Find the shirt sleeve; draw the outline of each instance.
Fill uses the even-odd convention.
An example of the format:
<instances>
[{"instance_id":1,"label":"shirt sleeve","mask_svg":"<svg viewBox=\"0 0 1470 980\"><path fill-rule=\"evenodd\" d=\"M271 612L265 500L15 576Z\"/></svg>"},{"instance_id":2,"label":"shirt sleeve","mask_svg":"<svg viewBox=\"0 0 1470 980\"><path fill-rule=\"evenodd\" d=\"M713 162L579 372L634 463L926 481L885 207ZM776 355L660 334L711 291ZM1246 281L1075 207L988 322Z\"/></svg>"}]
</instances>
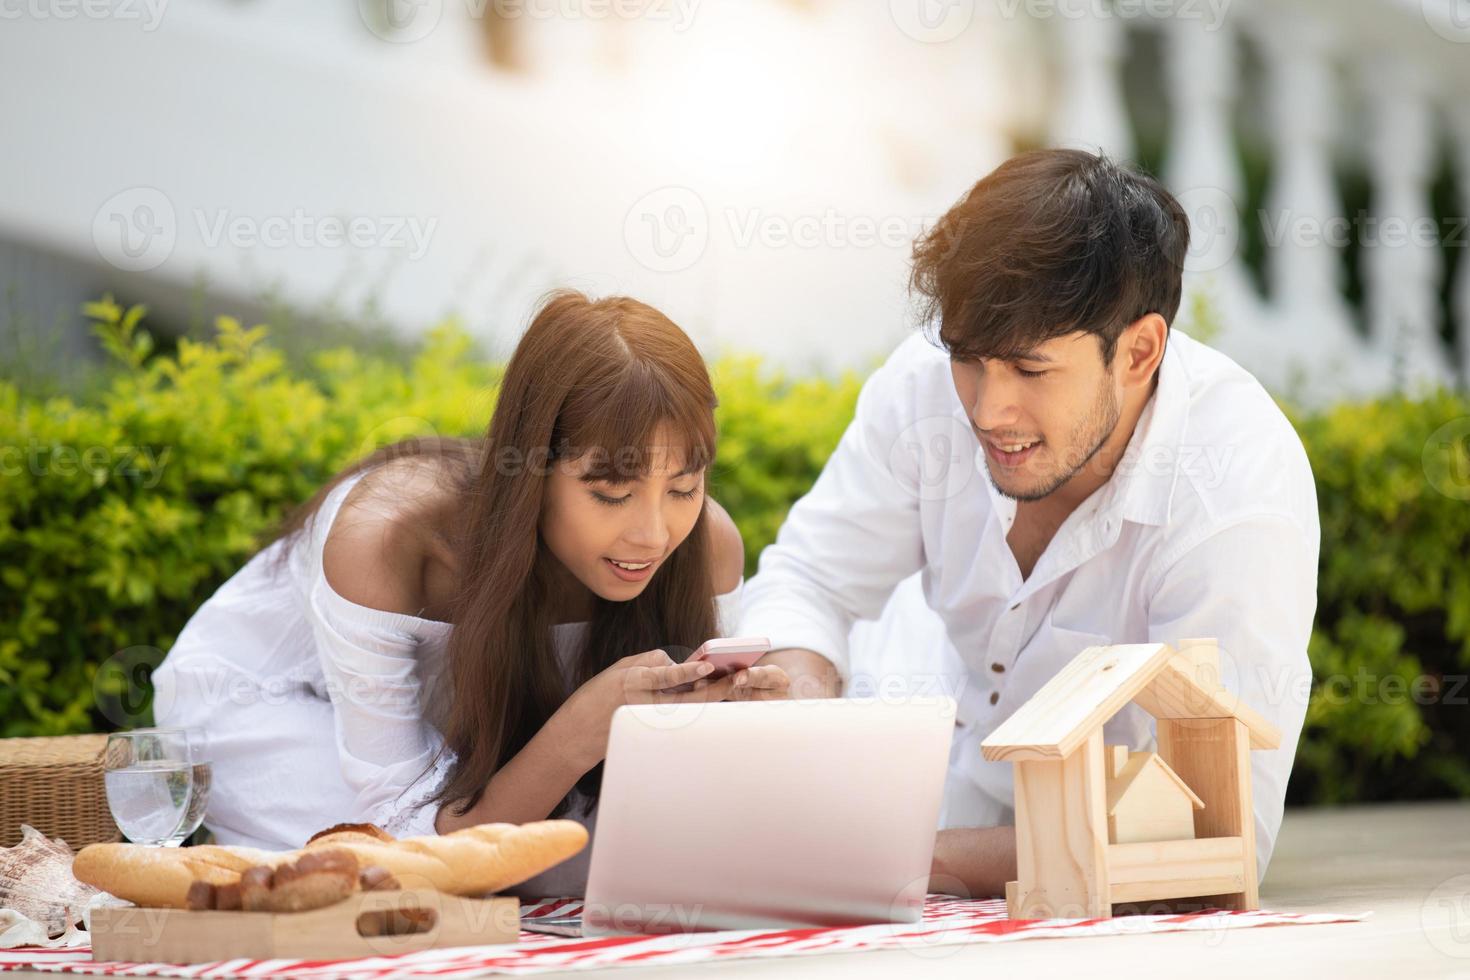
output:
<instances>
[{"instance_id":1,"label":"shirt sleeve","mask_svg":"<svg viewBox=\"0 0 1470 980\"><path fill-rule=\"evenodd\" d=\"M920 568L924 561L915 475L900 436L915 425L905 417L913 401L907 390L915 381L896 355L866 381L859 395L855 415L811 490L792 507L774 542L761 553L757 574L746 584L739 634L769 637L774 649L799 648L814 651L832 662L846 683L851 676L847 634L857 619L876 619L897 583Z\"/></svg>"},{"instance_id":2,"label":"shirt sleeve","mask_svg":"<svg viewBox=\"0 0 1470 980\"><path fill-rule=\"evenodd\" d=\"M1169 643L1192 637L1213 637L1218 639L1222 684L1279 729L1282 741L1278 749L1250 751L1258 880L1263 879L1283 817L1286 790L1306 712L1312 673L1307 651L1315 609L1319 537L1315 529L1306 529L1287 517L1264 516L1245 519L1209 533L1202 540L1185 546L1182 554L1167 567L1150 596L1149 641Z\"/></svg>"},{"instance_id":3,"label":"shirt sleeve","mask_svg":"<svg viewBox=\"0 0 1470 980\"><path fill-rule=\"evenodd\" d=\"M411 618L355 604L336 593L319 571L309 595L309 614L327 694L333 706L335 740L343 777L357 798L356 820L373 823L397 837L433 834L438 807L426 802L441 784L454 761L439 732L422 717L421 697L422 681L415 653L420 641L411 631Z\"/></svg>"}]
</instances>

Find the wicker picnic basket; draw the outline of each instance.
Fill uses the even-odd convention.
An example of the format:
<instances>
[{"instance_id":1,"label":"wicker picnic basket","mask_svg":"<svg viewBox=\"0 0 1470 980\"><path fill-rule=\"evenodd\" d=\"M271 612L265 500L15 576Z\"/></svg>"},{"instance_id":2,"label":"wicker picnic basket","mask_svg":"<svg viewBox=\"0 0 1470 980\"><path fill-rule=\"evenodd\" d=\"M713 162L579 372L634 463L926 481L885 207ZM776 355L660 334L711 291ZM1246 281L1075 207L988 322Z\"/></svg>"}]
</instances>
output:
<instances>
[{"instance_id":1,"label":"wicker picnic basket","mask_svg":"<svg viewBox=\"0 0 1470 980\"><path fill-rule=\"evenodd\" d=\"M105 734L71 736L0 739L0 846L9 847L21 841L21 824L29 824L49 837L62 839L74 849L98 842L121 841L121 835L111 816L105 796L102 757L107 738Z\"/></svg>"}]
</instances>

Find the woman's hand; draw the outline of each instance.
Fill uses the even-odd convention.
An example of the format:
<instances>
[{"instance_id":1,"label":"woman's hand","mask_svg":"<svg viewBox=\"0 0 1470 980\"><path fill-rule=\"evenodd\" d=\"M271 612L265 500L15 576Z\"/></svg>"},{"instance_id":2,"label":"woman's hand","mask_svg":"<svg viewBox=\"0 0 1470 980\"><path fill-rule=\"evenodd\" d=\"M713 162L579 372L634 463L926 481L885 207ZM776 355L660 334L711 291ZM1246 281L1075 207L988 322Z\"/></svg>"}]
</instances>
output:
<instances>
[{"instance_id":1,"label":"woman's hand","mask_svg":"<svg viewBox=\"0 0 1470 980\"><path fill-rule=\"evenodd\" d=\"M773 664L759 664L732 674L733 686L727 700L748 701L786 699L790 697L791 678L781 667Z\"/></svg>"},{"instance_id":2,"label":"woman's hand","mask_svg":"<svg viewBox=\"0 0 1470 980\"><path fill-rule=\"evenodd\" d=\"M570 734L574 754L589 770L605 757L613 712L623 704L666 704L721 701L730 696L735 684L735 674L712 680L706 678L715 668L707 662L675 663L662 648L621 659L580 686L557 711L564 730ZM687 690L669 690L687 685Z\"/></svg>"}]
</instances>

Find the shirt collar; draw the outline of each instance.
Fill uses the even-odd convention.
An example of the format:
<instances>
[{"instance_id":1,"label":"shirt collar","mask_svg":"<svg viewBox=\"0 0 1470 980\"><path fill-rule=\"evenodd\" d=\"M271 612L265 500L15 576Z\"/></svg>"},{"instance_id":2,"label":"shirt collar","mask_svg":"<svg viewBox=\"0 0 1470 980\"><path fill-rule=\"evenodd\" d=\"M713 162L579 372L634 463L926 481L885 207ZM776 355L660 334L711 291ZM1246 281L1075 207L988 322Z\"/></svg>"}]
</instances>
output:
<instances>
[{"instance_id":1,"label":"shirt collar","mask_svg":"<svg viewBox=\"0 0 1470 980\"><path fill-rule=\"evenodd\" d=\"M1181 351L1181 337L1172 330L1158 373L1158 383L1108 484L1109 494L1104 507L1116 511L1124 519L1135 523L1161 526L1168 523L1180 470L1190 461L1184 458L1183 445L1190 405L1188 372Z\"/></svg>"}]
</instances>

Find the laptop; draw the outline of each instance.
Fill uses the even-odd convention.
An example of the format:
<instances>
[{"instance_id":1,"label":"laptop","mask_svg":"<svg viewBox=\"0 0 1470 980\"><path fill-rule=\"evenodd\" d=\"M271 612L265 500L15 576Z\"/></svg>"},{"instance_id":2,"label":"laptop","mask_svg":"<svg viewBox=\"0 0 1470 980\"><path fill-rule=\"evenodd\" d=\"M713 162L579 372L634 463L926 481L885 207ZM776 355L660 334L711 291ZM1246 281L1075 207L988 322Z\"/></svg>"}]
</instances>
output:
<instances>
[{"instance_id":1,"label":"laptop","mask_svg":"<svg viewBox=\"0 0 1470 980\"><path fill-rule=\"evenodd\" d=\"M622 706L613 715L585 897L579 917L550 915L524 922L526 929L585 936L917 922L922 915L955 721L955 701L945 697L902 699L827 699Z\"/></svg>"}]
</instances>

